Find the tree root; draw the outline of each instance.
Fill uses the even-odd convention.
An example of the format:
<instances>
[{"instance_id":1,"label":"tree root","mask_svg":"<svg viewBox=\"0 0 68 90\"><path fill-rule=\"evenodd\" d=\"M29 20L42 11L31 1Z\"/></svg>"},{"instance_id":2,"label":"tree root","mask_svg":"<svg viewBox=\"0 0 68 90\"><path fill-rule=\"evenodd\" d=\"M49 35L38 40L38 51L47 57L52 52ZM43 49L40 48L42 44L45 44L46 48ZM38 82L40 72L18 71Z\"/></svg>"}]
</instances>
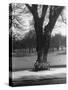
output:
<instances>
[{"instance_id":1,"label":"tree root","mask_svg":"<svg viewBox=\"0 0 68 90\"><path fill-rule=\"evenodd\" d=\"M36 63L34 65L33 71L39 71L46 70L50 70L50 64L47 62L40 62L36 61Z\"/></svg>"}]
</instances>

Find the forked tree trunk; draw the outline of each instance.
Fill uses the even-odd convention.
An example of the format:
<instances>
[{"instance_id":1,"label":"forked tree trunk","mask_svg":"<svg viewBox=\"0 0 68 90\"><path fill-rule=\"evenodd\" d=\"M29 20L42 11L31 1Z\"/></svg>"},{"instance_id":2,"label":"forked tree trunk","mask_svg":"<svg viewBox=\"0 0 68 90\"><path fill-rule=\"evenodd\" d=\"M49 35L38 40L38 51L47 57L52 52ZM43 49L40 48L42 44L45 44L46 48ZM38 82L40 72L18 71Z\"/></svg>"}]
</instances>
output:
<instances>
[{"instance_id":1,"label":"forked tree trunk","mask_svg":"<svg viewBox=\"0 0 68 90\"><path fill-rule=\"evenodd\" d=\"M37 10L37 5L32 5L32 7L31 7L27 4L25 5L28 7L32 14L34 19L34 24L36 35L37 47L36 48L37 54L37 58L36 62L34 66L34 70L36 71L49 69L49 64L47 62L47 56L50 43L49 45L50 41L51 35L51 33L55 24L57 19L59 15L63 9L65 7L61 7L57 6L59 7L56 6L55 8L50 7L49 22L47 26L45 26L44 30L44 34L43 31L43 27L44 17L45 17L48 6L43 6L41 18L39 18Z\"/></svg>"}]
</instances>

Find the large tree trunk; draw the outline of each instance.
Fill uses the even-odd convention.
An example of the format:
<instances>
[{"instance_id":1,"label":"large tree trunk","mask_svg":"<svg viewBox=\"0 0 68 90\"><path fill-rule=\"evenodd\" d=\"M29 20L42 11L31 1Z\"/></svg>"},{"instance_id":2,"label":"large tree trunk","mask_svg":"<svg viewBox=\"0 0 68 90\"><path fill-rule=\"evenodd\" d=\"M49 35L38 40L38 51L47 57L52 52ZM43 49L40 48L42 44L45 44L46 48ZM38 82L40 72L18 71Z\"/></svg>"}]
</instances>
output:
<instances>
[{"instance_id":1,"label":"large tree trunk","mask_svg":"<svg viewBox=\"0 0 68 90\"><path fill-rule=\"evenodd\" d=\"M37 47L36 48L37 54L37 58L36 62L34 66L34 68L36 71L41 70L48 70L50 66L48 62L47 61L47 56L49 48L51 36L51 33L53 29L56 22L56 20L52 20L48 23L47 27L46 25L43 32L43 26L42 28L43 24L42 26L43 22L42 23L40 19L37 20L36 18L35 26L33 27L35 27L36 35Z\"/></svg>"},{"instance_id":2,"label":"large tree trunk","mask_svg":"<svg viewBox=\"0 0 68 90\"><path fill-rule=\"evenodd\" d=\"M36 44L37 58L36 63L34 65L34 69L35 71L42 70L48 70L49 69L49 65L47 61L47 56L49 47L50 43L49 45L50 42L51 34L49 33L48 26L45 28L47 29L44 33L43 30L42 23L40 20L39 23L37 19L36 18L37 21L35 23L36 37L36 41L37 45ZM48 31L48 32L47 33L47 31Z\"/></svg>"}]
</instances>

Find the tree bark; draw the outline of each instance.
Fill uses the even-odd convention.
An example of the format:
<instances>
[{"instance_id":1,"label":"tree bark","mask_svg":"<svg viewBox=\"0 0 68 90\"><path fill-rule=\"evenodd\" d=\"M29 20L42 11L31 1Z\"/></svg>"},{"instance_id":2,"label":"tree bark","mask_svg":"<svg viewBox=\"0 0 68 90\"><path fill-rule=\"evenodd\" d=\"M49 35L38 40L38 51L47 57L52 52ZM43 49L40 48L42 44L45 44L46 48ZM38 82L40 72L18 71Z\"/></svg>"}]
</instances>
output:
<instances>
[{"instance_id":1,"label":"tree bark","mask_svg":"<svg viewBox=\"0 0 68 90\"><path fill-rule=\"evenodd\" d=\"M36 63L34 65L34 69L35 71L44 70L48 70L49 69L49 65L47 61L47 57L49 46L51 34L49 34L48 27L47 25L46 29L47 28L46 32L43 33L43 26L42 28L43 24L42 26L43 22L41 22L41 19L37 19L36 17L35 25L34 25L36 33L36 43L38 44L36 44L37 58Z\"/></svg>"}]
</instances>

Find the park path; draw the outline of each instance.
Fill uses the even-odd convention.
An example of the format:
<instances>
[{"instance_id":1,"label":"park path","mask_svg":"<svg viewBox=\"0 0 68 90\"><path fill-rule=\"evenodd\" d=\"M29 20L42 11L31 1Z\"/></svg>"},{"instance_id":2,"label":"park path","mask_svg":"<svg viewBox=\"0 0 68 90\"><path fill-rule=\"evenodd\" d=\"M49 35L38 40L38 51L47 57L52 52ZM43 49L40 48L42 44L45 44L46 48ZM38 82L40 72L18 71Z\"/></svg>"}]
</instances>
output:
<instances>
[{"instance_id":1,"label":"park path","mask_svg":"<svg viewBox=\"0 0 68 90\"><path fill-rule=\"evenodd\" d=\"M43 79L49 78L47 79L52 78L65 78L66 76L66 70L67 72L66 68L51 68L50 70L42 71L40 71L36 72L27 70L19 71L12 72L12 78L13 82L15 80L20 80L22 78L24 80L36 80L34 79L38 80L36 79L41 79L45 78Z\"/></svg>"}]
</instances>

